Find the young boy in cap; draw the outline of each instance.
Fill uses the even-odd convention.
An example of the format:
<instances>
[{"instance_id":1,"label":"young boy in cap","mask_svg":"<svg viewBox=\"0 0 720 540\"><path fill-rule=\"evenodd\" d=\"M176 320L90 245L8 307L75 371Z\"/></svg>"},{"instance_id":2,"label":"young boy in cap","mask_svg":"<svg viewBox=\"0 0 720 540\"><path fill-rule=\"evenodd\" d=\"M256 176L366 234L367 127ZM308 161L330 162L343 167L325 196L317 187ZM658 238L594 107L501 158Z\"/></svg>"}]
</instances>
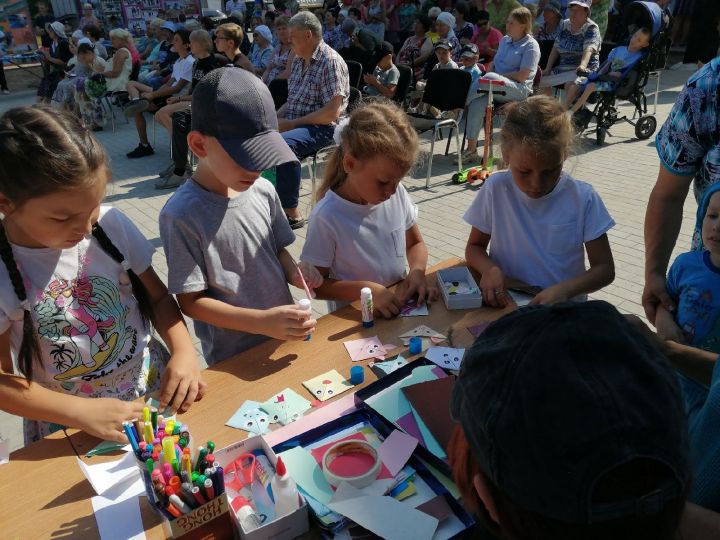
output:
<instances>
[{"instance_id":1,"label":"young boy in cap","mask_svg":"<svg viewBox=\"0 0 720 540\"><path fill-rule=\"evenodd\" d=\"M363 79L366 85L363 89L364 93L370 96L383 96L390 99L394 97L400 76L399 70L393 63L393 46L386 41L381 43L377 50L377 64L373 74L364 74Z\"/></svg>"},{"instance_id":2,"label":"young boy in cap","mask_svg":"<svg viewBox=\"0 0 720 540\"><path fill-rule=\"evenodd\" d=\"M458 67L457 63L452 60L452 47L448 40L444 39L439 39L435 45L434 49L438 62L432 69L457 69Z\"/></svg>"},{"instance_id":3,"label":"young boy in cap","mask_svg":"<svg viewBox=\"0 0 720 540\"><path fill-rule=\"evenodd\" d=\"M452 395L451 412L459 423L447 452L464 502L480 512L482 519L499 537L517 540L598 540L603 539L674 540L690 483L687 425L677 375L661 352L610 304L600 301L523 307L492 324L467 351Z\"/></svg>"},{"instance_id":4,"label":"young boy in cap","mask_svg":"<svg viewBox=\"0 0 720 540\"><path fill-rule=\"evenodd\" d=\"M484 71L477 63L479 59L479 54L478 47L472 43L467 43L461 47L460 59L462 64L462 69L470 73L472 78L472 82L468 94L468 102L470 101L470 97L477 92L477 81L481 78L484 73Z\"/></svg>"},{"instance_id":5,"label":"young boy in cap","mask_svg":"<svg viewBox=\"0 0 720 540\"><path fill-rule=\"evenodd\" d=\"M294 306L287 283L303 288L300 270L286 249L295 239L273 185L259 176L261 171L297 159L279 133L273 100L267 87L253 74L240 68L228 67L213 71L199 82L192 95L192 130L188 136L188 146L198 158L197 170L168 201L160 214L160 230L168 265L169 289L176 296L182 311L194 321L196 334L200 338L205 358L209 365L231 357L254 346L270 337L287 340L302 340L313 331L316 324L310 313ZM303 275L309 287L318 287L323 281L314 267L301 264Z\"/></svg>"}]
</instances>

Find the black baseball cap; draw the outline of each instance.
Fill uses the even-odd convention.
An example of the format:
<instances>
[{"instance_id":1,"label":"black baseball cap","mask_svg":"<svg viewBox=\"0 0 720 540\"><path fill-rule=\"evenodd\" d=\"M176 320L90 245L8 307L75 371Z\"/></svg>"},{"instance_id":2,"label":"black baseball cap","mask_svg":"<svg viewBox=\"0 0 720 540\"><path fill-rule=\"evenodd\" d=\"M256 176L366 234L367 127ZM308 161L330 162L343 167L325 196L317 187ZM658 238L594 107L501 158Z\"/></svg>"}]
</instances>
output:
<instances>
[{"instance_id":1,"label":"black baseball cap","mask_svg":"<svg viewBox=\"0 0 720 540\"><path fill-rule=\"evenodd\" d=\"M451 50L452 48L448 40L444 39L440 39L435 43L434 50L440 49Z\"/></svg>"},{"instance_id":2,"label":"black baseball cap","mask_svg":"<svg viewBox=\"0 0 720 540\"><path fill-rule=\"evenodd\" d=\"M472 43L468 43L462 46L460 56L463 57L469 57L474 56L479 54L478 47Z\"/></svg>"},{"instance_id":3,"label":"black baseball cap","mask_svg":"<svg viewBox=\"0 0 720 540\"><path fill-rule=\"evenodd\" d=\"M382 41L378 46L375 51L375 61L379 61L383 58L389 54L394 54L394 48L391 43L386 41Z\"/></svg>"},{"instance_id":4,"label":"black baseball cap","mask_svg":"<svg viewBox=\"0 0 720 540\"><path fill-rule=\"evenodd\" d=\"M677 375L664 356L611 305L600 300L581 303L565 303L552 306L526 306L493 323L467 351L453 393L451 408L453 418L460 422L480 470L510 499L526 510L566 523L585 524L661 512L667 503L685 494L689 479L687 423ZM639 458L658 462L666 467L669 475L645 495L600 502L593 498L595 487L609 471Z\"/></svg>"},{"instance_id":5,"label":"black baseball cap","mask_svg":"<svg viewBox=\"0 0 720 540\"><path fill-rule=\"evenodd\" d=\"M257 77L244 69L233 67L224 67L212 71L199 82L192 93L192 130L217 139L228 154L242 167L250 171L260 171L286 163L298 160L278 131L278 123L272 96L263 82Z\"/></svg>"}]
</instances>

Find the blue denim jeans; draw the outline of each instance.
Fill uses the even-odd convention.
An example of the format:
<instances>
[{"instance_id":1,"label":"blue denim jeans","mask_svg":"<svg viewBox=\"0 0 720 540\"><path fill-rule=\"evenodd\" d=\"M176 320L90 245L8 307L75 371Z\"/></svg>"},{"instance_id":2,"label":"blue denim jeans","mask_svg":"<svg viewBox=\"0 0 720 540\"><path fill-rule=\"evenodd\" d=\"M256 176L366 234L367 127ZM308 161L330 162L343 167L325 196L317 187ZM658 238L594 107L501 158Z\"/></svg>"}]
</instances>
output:
<instances>
[{"instance_id":1,"label":"blue denim jeans","mask_svg":"<svg viewBox=\"0 0 720 540\"><path fill-rule=\"evenodd\" d=\"M317 151L333 143L334 125L305 125L282 133L283 137L296 156L301 160L313 154ZM301 181L301 164L292 162L277 166L277 191L283 208L288 209L297 208Z\"/></svg>"}]
</instances>

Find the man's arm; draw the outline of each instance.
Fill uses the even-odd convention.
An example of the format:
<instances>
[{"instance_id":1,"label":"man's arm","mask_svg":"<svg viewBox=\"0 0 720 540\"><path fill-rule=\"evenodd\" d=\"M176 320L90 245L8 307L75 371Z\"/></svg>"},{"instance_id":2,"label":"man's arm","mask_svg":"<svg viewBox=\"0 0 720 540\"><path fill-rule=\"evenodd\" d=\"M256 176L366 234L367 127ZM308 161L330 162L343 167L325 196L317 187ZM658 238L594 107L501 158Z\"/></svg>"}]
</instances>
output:
<instances>
[{"instance_id":1,"label":"man's arm","mask_svg":"<svg viewBox=\"0 0 720 540\"><path fill-rule=\"evenodd\" d=\"M661 165L657 181L651 193L646 210L644 233L645 247L645 287L642 298L643 306L650 321L654 323L656 306L661 303L671 312L674 308L674 303L667 293L665 286L665 275L671 255L681 227L683 207L692 180L691 176L680 176L669 171L665 166Z\"/></svg>"},{"instance_id":2,"label":"man's arm","mask_svg":"<svg viewBox=\"0 0 720 540\"><path fill-rule=\"evenodd\" d=\"M302 125L329 125L338 120L341 110L343 102L343 96L337 95L330 100L325 106L313 112L301 117L292 120L280 118L281 112L285 114L284 105L278 112L280 131L288 131Z\"/></svg>"}]
</instances>

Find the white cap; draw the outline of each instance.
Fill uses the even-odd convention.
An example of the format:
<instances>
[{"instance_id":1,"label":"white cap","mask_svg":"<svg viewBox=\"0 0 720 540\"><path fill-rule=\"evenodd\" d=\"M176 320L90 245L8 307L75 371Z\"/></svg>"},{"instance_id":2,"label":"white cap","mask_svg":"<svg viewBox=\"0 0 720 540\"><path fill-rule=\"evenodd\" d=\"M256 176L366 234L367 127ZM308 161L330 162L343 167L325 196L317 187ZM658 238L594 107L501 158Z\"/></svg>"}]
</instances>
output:
<instances>
[{"instance_id":1,"label":"white cap","mask_svg":"<svg viewBox=\"0 0 720 540\"><path fill-rule=\"evenodd\" d=\"M368 287L363 287L360 292L361 292L361 296L371 296L372 292L372 290Z\"/></svg>"},{"instance_id":2,"label":"white cap","mask_svg":"<svg viewBox=\"0 0 720 540\"><path fill-rule=\"evenodd\" d=\"M303 298L304 299L300 299L297 303L298 308L302 310L309 311L311 310L311 302L309 299Z\"/></svg>"}]
</instances>

